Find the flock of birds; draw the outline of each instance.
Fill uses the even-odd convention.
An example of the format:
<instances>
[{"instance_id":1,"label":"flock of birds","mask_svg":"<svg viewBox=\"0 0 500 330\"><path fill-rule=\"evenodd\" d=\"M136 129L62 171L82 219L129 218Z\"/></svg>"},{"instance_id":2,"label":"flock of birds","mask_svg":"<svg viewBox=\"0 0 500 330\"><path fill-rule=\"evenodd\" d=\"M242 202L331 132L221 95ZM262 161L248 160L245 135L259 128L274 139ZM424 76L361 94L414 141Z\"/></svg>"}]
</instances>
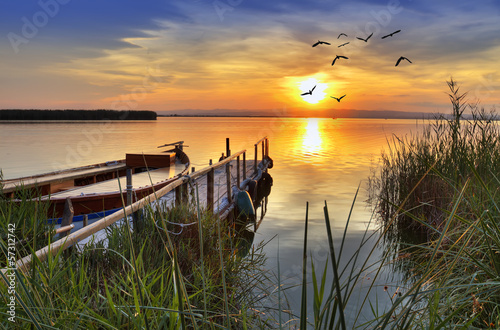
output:
<instances>
[{"instance_id":1,"label":"flock of birds","mask_svg":"<svg viewBox=\"0 0 500 330\"><path fill-rule=\"evenodd\" d=\"M412 64L412 61L406 57L400 56L396 62L395 66L397 67L401 62L401 61L405 60ZM341 55L337 55L333 60L331 66L335 65L336 61L340 59L349 59L348 57ZM396 34L401 32L401 30L397 30L389 34L382 36L381 39L385 39L389 37L393 37ZM313 47L323 44L326 45L332 45L328 42L319 40L311 46ZM373 32L365 38L356 37L356 39L366 42L373 36ZM307 92L301 94L300 96L311 95L316 87L315 86ZM329 96L339 102L343 98L347 95L345 94L340 97ZM348 37L348 35L344 33L340 33L337 38L338 39L343 36ZM337 46L342 47L347 45L351 42L346 42Z\"/></svg>"}]
</instances>

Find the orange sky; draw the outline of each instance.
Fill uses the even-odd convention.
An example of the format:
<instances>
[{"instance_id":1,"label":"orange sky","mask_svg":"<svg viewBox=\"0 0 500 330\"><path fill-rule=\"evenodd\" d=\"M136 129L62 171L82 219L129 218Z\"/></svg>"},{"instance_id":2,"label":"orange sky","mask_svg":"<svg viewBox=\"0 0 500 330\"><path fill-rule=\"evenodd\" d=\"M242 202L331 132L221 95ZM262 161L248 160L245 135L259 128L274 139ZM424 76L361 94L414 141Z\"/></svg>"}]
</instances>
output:
<instances>
[{"instance_id":1,"label":"orange sky","mask_svg":"<svg viewBox=\"0 0 500 330\"><path fill-rule=\"evenodd\" d=\"M460 82L463 91L469 91L469 100L479 100L487 109L500 102L498 66L499 42L499 5L490 1L474 7L467 2L399 1L348 1L344 4L327 1L312 2L307 6L297 1L278 1L272 4L261 1L240 0L216 9L215 2L190 2L172 1L169 7L138 5L130 1L120 2L123 12L114 11L119 4L105 9L117 17L96 14L97 2L59 4L52 18L47 9L35 4L1 9L11 13L9 20L1 25L4 36L1 46L0 108L64 108L136 110L144 109L158 111L192 109L301 110L310 115L325 109L394 110L433 112L449 112L446 82L451 77ZM320 86L313 92L316 97L322 88L325 98L312 105L299 95L312 87L311 82ZM35 36L27 35L26 21L39 25ZM396 68L395 63L400 56L407 56L413 63L403 62ZM47 14L46 22L34 20L41 11ZM331 45L310 46L318 40L329 41ZM392 37L380 39L384 35L399 29L403 30ZM333 67L332 60L337 55L348 56L347 60L339 59ZM347 94L340 103L329 97ZM355 38L366 37L373 32L373 36L366 43ZM341 31L349 35L336 38ZM348 41L347 46L337 46Z\"/></svg>"}]
</instances>

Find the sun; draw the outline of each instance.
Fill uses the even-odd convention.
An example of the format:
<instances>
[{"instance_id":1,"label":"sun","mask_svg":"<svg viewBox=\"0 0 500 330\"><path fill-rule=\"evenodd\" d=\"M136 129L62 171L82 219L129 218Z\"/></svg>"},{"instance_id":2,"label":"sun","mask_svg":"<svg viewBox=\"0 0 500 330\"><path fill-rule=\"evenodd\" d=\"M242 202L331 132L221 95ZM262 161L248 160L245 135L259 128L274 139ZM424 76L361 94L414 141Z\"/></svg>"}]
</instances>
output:
<instances>
[{"instance_id":1,"label":"sun","mask_svg":"<svg viewBox=\"0 0 500 330\"><path fill-rule=\"evenodd\" d=\"M303 100L307 102L312 104L316 104L325 98L327 94L323 91L329 87L326 83L322 83L318 80L314 78L309 78L305 80L298 83L300 90L304 93L312 91L310 94L306 94L301 96Z\"/></svg>"}]
</instances>

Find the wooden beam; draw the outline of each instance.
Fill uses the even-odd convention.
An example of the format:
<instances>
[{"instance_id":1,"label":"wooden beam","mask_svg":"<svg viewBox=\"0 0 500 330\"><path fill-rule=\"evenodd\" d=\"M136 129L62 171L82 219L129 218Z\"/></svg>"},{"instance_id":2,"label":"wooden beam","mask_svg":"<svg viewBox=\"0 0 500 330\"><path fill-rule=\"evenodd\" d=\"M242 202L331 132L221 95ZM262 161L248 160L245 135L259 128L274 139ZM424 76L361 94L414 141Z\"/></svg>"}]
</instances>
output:
<instances>
[{"instance_id":1,"label":"wooden beam","mask_svg":"<svg viewBox=\"0 0 500 330\"><path fill-rule=\"evenodd\" d=\"M213 210L214 204L214 185L215 173L215 169L212 168L207 174L207 207L209 210Z\"/></svg>"}]
</instances>

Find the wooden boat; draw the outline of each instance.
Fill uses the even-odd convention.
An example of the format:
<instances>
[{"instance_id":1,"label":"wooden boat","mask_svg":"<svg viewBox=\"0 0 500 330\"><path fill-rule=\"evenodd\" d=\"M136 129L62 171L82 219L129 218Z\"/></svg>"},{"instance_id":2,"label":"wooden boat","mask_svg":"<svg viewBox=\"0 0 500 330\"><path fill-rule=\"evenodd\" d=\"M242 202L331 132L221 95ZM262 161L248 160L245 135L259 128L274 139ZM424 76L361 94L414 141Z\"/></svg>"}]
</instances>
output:
<instances>
[{"instance_id":1,"label":"wooden boat","mask_svg":"<svg viewBox=\"0 0 500 330\"><path fill-rule=\"evenodd\" d=\"M121 208L127 201L127 187L131 198L130 202L134 202L146 196L163 187L189 172L189 159L183 150L183 140L158 147L174 146L172 149L157 153L137 154L127 154L125 159L32 176L2 181L3 195L20 203L19 192L33 191L40 197L30 199L34 201L46 201L50 202L49 217L56 219L62 217L66 201L69 197L72 204L74 215L73 221L83 220L83 215L87 215L89 219L109 214ZM131 185L127 186L127 172L129 172L129 178Z\"/></svg>"}]
</instances>

